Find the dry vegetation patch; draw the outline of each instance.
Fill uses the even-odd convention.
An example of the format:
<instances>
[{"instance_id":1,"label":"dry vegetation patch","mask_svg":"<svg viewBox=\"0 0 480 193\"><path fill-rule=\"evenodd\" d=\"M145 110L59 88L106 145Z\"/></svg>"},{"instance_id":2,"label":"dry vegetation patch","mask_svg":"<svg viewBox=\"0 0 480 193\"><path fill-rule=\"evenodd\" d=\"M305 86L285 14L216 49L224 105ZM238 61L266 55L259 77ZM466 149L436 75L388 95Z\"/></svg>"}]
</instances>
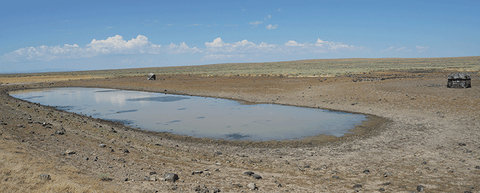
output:
<instances>
[{"instance_id":1,"label":"dry vegetation patch","mask_svg":"<svg viewBox=\"0 0 480 193\"><path fill-rule=\"evenodd\" d=\"M29 83L48 82L63 81L76 80L89 79L102 78L97 76L89 75L76 75L72 76L64 75L29 75L5 76L1 76L0 74L0 84L8 84Z\"/></svg>"}]
</instances>

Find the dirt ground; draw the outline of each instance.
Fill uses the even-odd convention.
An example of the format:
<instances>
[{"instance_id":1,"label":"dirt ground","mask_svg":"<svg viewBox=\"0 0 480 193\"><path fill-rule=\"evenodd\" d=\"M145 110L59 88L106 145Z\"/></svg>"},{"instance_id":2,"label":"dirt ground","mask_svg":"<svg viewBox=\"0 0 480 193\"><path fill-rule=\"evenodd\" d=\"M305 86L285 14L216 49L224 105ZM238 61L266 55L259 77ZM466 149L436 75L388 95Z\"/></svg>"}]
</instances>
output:
<instances>
[{"instance_id":1,"label":"dirt ground","mask_svg":"<svg viewBox=\"0 0 480 193\"><path fill-rule=\"evenodd\" d=\"M478 72L470 72L472 79L472 89L451 89L446 87L448 71L392 71L340 77L246 77L160 76L154 81L147 81L145 77L126 77L105 79L77 80L0 86L0 192L97 192L207 192L252 192L410 192L414 191L437 192L480 192L480 77ZM9 97L8 92L12 90L66 86L71 87L100 87L235 99L249 103L269 103L336 110L367 114L370 120L354 129L354 133L339 138L331 136L313 136L299 141L241 142L197 138L137 130L119 124L70 113ZM175 173L180 178L175 182L165 181L165 173ZM40 179L39 174L50 174L51 180ZM246 170L262 176L249 175L245 175ZM257 190L250 190L251 183L255 183Z\"/></svg>"}]
</instances>

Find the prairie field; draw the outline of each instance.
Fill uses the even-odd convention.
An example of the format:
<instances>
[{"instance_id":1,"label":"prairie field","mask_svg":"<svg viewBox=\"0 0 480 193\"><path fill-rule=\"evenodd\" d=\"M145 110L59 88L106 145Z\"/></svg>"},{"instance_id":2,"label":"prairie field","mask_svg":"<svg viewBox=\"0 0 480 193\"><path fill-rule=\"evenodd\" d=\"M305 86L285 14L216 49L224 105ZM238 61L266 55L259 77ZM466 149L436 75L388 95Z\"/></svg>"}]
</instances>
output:
<instances>
[{"instance_id":1,"label":"prairie field","mask_svg":"<svg viewBox=\"0 0 480 193\"><path fill-rule=\"evenodd\" d=\"M473 71L480 71L480 56L472 57L436 58L399 58L345 59L320 59L277 62L255 63L233 63L192 66L168 67L137 68L135 69L120 69L85 71L59 72L18 74L4 74L0 75L0 83L9 83L32 82L31 77L36 77L39 81L52 80L71 80L95 78L106 78L128 76L143 76L149 73L153 73L159 75L191 75L214 76L280 76L303 77L313 76L328 77L349 74L363 74L378 71L405 70L434 70ZM68 76L68 78L60 78L63 76Z\"/></svg>"},{"instance_id":2,"label":"prairie field","mask_svg":"<svg viewBox=\"0 0 480 193\"><path fill-rule=\"evenodd\" d=\"M427 192L480 192L480 87L480 56L470 57L398 59L348 59L310 60L263 63L221 64L197 66L105 70L0 75L0 192L207 192L250 192L249 184L255 183L258 192L412 192L420 190ZM164 132L150 132L109 121L69 112L11 97L9 91L56 87L86 87L107 88L230 99L240 101L245 104L263 103L325 109L368 115L368 120L352 129L350 133L340 137L325 135L310 136L297 140L271 141L233 141L176 135ZM465 72L471 76L472 87L467 89L446 88L448 73ZM174 182L166 181L165 174L176 173L180 179ZM148 73L157 73L157 80L150 81L146 79ZM43 173L50 175L51 179L42 178ZM247 175L251 172L260 176Z\"/></svg>"}]
</instances>

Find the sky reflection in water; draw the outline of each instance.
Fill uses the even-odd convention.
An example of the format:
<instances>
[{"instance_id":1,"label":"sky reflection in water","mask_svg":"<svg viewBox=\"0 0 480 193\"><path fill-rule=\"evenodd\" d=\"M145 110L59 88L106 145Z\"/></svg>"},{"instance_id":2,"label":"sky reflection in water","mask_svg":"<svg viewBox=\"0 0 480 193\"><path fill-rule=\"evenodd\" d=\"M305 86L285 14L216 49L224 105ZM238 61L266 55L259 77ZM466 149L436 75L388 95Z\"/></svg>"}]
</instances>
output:
<instances>
[{"instance_id":1,"label":"sky reflection in water","mask_svg":"<svg viewBox=\"0 0 480 193\"><path fill-rule=\"evenodd\" d=\"M341 136L346 133L356 124L360 124L366 119L365 115L335 112L319 109L305 108L267 104L243 105L238 102L230 100L154 93L96 88L56 88L52 89L42 89L10 93L14 97L45 105L55 106L59 109L103 119L121 122L127 125L147 130L199 137L205 137L238 140L258 140L262 141L271 140L298 139L308 136L323 134Z\"/></svg>"}]
</instances>

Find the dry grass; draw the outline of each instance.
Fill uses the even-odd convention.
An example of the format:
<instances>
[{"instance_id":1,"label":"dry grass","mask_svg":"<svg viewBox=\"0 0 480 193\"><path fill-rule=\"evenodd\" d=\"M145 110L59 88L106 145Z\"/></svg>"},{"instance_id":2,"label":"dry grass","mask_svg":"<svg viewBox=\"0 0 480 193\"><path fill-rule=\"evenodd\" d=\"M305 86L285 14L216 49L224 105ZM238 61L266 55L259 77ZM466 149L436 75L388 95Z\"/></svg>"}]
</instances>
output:
<instances>
[{"instance_id":1,"label":"dry grass","mask_svg":"<svg viewBox=\"0 0 480 193\"><path fill-rule=\"evenodd\" d=\"M67 80L116 77L127 76L145 76L149 73L154 73L160 75L191 75L214 76L293 76L297 77L320 76L324 77L341 75L346 74L362 74L377 71L403 70L437 69L441 70L480 71L480 56L474 56L472 57L434 58L380 58L364 59L360 58L348 59L319 59L278 62L256 63L239 63L219 64L195 66L163 67L123 69L65 72L38 73L24 74L6 74L0 75L0 83L38 82L47 81Z\"/></svg>"},{"instance_id":2,"label":"dry grass","mask_svg":"<svg viewBox=\"0 0 480 193\"><path fill-rule=\"evenodd\" d=\"M96 178L92 178L86 175L79 174L79 170L73 166L69 166L58 168L50 162L41 158L31 156L28 151L21 147L21 144L16 144L11 140L7 141L2 139L0 143L0 192L77 192L81 193L96 192L120 192L120 190L113 185L105 182L101 182ZM39 177L40 174L47 174L51 176L51 180L44 180Z\"/></svg>"},{"instance_id":3,"label":"dry grass","mask_svg":"<svg viewBox=\"0 0 480 193\"><path fill-rule=\"evenodd\" d=\"M77 75L73 76L57 75L43 75L45 76L39 75L34 75L32 76L0 76L0 83L2 84L6 84L27 83L45 82L56 81L61 81L76 80L87 79L102 78L100 77L89 75Z\"/></svg>"}]
</instances>

